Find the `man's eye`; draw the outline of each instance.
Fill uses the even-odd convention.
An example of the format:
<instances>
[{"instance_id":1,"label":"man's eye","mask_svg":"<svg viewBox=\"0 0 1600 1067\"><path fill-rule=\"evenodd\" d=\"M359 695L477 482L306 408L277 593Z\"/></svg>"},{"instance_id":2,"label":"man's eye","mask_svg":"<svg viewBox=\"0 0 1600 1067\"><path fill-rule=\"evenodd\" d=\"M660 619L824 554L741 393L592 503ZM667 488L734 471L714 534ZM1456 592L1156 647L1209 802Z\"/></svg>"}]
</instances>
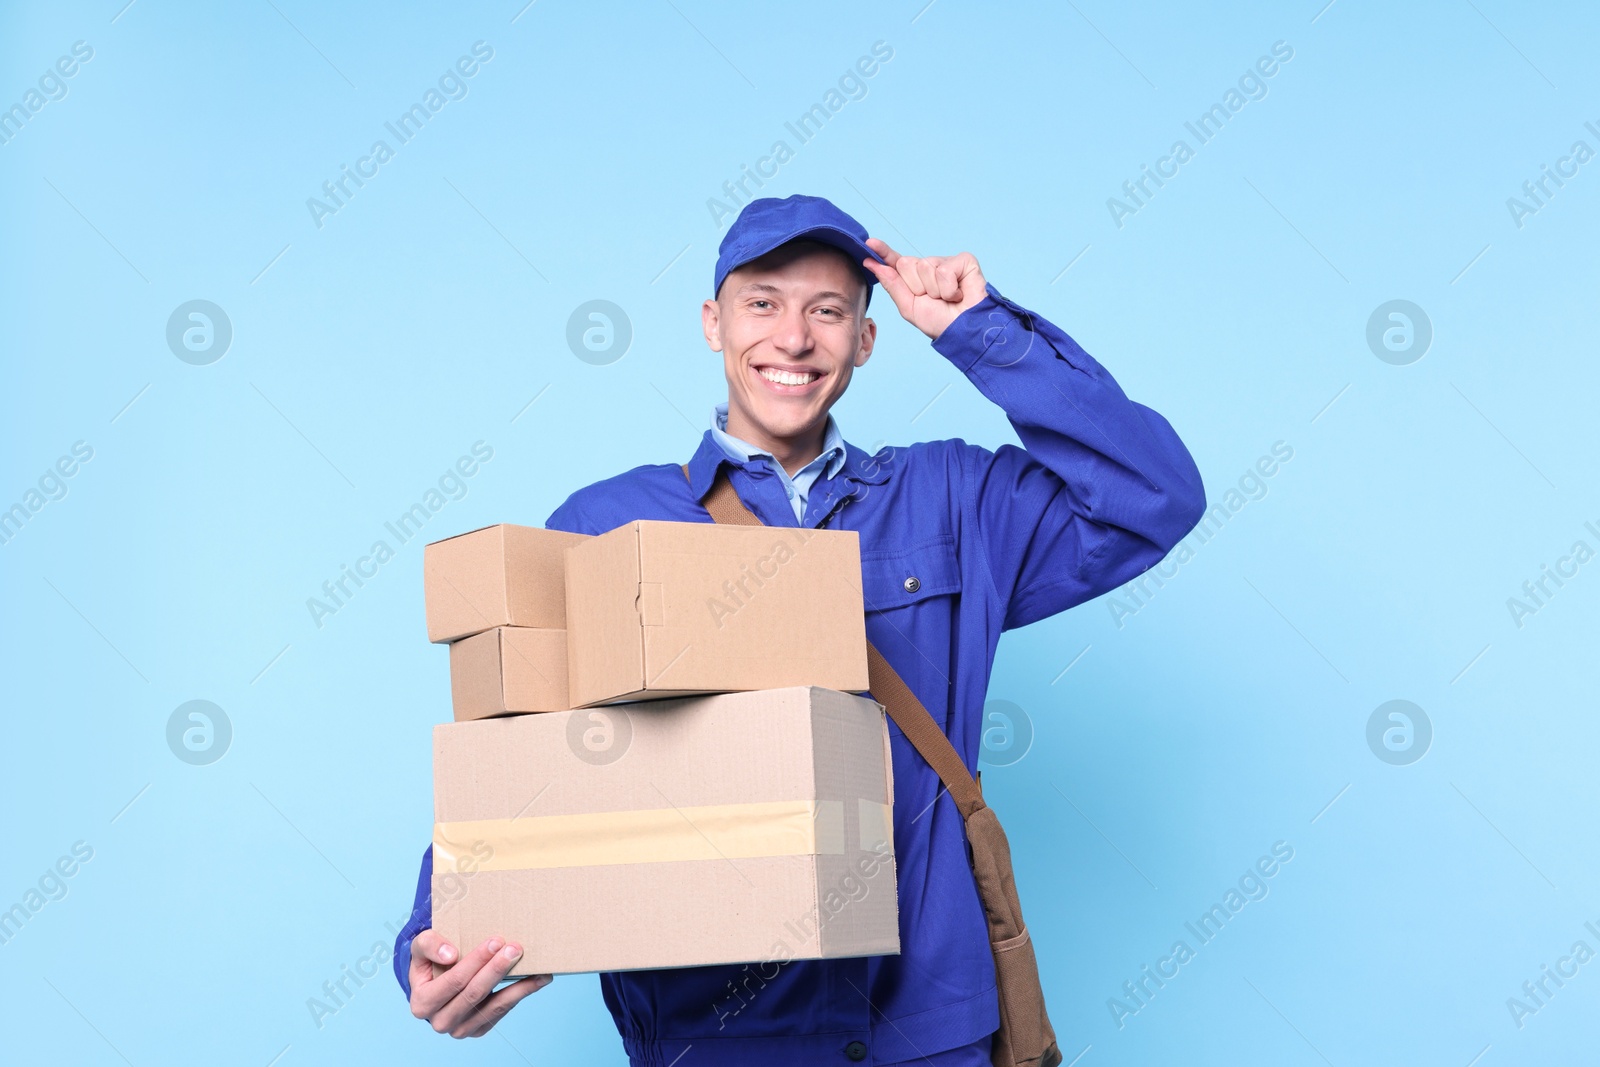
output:
<instances>
[{"instance_id":1,"label":"man's eye","mask_svg":"<svg viewBox=\"0 0 1600 1067\"><path fill-rule=\"evenodd\" d=\"M836 308L828 307L818 309L820 313L826 315L837 317L841 314Z\"/></svg>"},{"instance_id":2,"label":"man's eye","mask_svg":"<svg viewBox=\"0 0 1600 1067\"><path fill-rule=\"evenodd\" d=\"M765 308L771 306L769 301L763 299L759 299L752 302L751 306L757 308Z\"/></svg>"}]
</instances>

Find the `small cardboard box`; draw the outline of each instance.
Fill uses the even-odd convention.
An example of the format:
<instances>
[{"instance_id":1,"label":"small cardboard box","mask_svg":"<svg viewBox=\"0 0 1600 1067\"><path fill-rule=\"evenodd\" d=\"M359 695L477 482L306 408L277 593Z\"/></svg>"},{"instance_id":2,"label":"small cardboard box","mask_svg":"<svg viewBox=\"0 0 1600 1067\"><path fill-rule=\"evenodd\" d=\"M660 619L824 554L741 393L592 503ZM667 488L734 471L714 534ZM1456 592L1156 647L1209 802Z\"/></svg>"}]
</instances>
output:
<instances>
[{"instance_id":1,"label":"small cardboard box","mask_svg":"<svg viewBox=\"0 0 1600 1067\"><path fill-rule=\"evenodd\" d=\"M449 649L452 700L455 720L462 721L506 714L557 711L569 709L567 678L567 643L565 630L516 627L500 627L450 643Z\"/></svg>"},{"instance_id":2,"label":"small cardboard box","mask_svg":"<svg viewBox=\"0 0 1600 1067\"><path fill-rule=\"evenodd\" d=\"M443 724L434 731L435 809L432 892L434 929L465 953L496 935L523 946L512 974L567 973L896 954L899 942L892 812L893 785L886 718L880 706L868 698L817 688L793 688Z\"/></svg>"},{"instance_id":3,"label":"small cardboard box","mask_svg":"<svg viewBox=\"0 0 1600 1067\"><path fill-rule=\"evenodd\" d=\"M565 562L570 696L574 708L622 701L806 685L851 692L866 691L868 680L859 540L857 532L638 520L570 547Z\"/></svg>"},{"instance_id":4,"label":"small cardboard box","mask_svg":"<svg viewBox=\"0 0 1600 1067\"><path fill-rule=\"evenodd\" d=\"M565 585L563 575L563 554L569 547L590 539L585 535L503 524L472 531L427 545L424 551L424 589L428 639L437 643L449 642L499 626L515 626L554 629L565 628Z\"/></svg>"}]
</instances>

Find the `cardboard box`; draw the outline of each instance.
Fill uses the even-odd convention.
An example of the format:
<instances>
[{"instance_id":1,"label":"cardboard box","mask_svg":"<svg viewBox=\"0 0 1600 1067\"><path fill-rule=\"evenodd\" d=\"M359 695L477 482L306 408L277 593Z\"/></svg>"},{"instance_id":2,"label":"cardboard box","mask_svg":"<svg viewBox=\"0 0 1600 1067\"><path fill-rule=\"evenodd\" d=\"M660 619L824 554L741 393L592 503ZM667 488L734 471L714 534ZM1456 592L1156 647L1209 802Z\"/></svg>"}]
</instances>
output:
<instances>
[{"instance_id":1,"label":"cardboard box","mask_svg":"<svg viewBox=\"0 0 1600 1067\"><path fill-rule=\"evenodd\" d=\"M567 973L893 954L900 950L892 834L892 772L885 714L871 699L818 688L782 689L436 725L433 927L464 952L497 935L523 946L513 974Z\"/></svg>"},{"instance_id":2,"label":"cardboard box","mask_svg":"<svg viewBox=\"0 0 1600 1067\"><path fill-rule=\"evenodd\" d=\"M515 627L499 627L449 644L452 702L457 722L505 714L559 711L569 709L567 678L567 642L565 630Z\"/></svg>"},{"instance_id":3,"label":"cardboard box","mask_svg":"<svg viewBox=\"0 0 1600 1067\"><path fill-rule=\"evenodd\" d=\"M859 693L868 687L859 539L856 532L639 520L570 547L566 559L570 696L574 708L631 700L806 685Z\"/></svg>"},{"instance_id":4,"label":"cardboard box","mask_svg":"<svg viewBox=\"0 0 1600 1067\"><path fill-rule=\"evenodd\" d=\"M562 630L566 626L563 554L569 547L590 539L585 535L503 524L476 530L427 545L424 551L424 590L428 637L431 642L449 642L503 625Z\"/></svg>"}]
</instances>

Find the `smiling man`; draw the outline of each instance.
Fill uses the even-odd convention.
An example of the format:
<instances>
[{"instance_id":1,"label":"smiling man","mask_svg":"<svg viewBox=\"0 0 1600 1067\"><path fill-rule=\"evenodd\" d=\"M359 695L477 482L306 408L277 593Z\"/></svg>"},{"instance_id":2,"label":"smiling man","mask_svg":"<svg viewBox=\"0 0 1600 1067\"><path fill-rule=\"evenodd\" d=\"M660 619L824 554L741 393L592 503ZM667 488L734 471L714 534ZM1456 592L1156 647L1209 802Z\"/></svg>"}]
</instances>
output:
<instances>
[{"instance_id":1,"label":"smiling man","mask_svg":"<svg viewBox=\"0 0 1600 1067\"><path fill-rule=\"evenodd\" d=\"M847 388L854 370L867 362L876 340L876 324L865 316L871 288L849 254L812 237L794 240L731 271L718 282L718 296L702 305L702 327L710 349L723 353L729 400L716 409L716 420L727 435L712 434L724 448L746 457L764 450L775 459L787 491L798 477L804 488L792 494L798 521L802 519L805 493L820 466L835 458L842 460L843 443L828 412Z\"/></svg>"},{"instance_id":2,"label":"smiling man","mask_svg":"<svg viewBox=\"0 0 1600 1067\"><path fill-rule=\"evenodd\" d=\"M1167 420L1127 398L1110 374L1058 327L1004 297L987 283L974 256L902 257L825 199L795 196L747 204L723 240L702 322L706 343L723 358L729 393L684 472L677 462L643 466L577 491L548 518L550 528L597 535L637 519L711 522L703 501L721 477L766 525L858 530L868 637L945 731L971 772L976 770L988 680L1000 632L1046 618L1115 588L1159 561L1192 528L1206 508L1201 476ZM783 963L753 982L747 967L721 966L601 974L602 992L632 1063L654 1067L715 1065L916 1064L969 1067L990 1063L990 1037L999 1025L994 964L966 847L963 818L932 768L890 724L901 955ZM955 438L866 453L845 441L829 411L873 353L877 326L866 314L873 284L881 283L899 313L1006 415L1023 443L990 450ZM535 976L495 989L521 951L494 938L478 946L449 946L430 929L431 853L425 854L412 919L397 938L394 968L416 1016L457 1037L481 1035L550 977Z\"/></svg>"}]
</instances>

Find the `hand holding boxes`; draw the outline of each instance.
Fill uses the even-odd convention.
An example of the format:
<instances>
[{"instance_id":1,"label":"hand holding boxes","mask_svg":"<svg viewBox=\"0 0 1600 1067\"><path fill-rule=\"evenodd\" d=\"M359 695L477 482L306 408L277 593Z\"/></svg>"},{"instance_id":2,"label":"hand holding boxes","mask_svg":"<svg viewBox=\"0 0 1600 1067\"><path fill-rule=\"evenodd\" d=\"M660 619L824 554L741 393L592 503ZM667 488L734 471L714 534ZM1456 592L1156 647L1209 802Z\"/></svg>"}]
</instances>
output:
<instances>
[{"instance_id":1,"label":"hand holding boxes","mask_svg":"<svg viewBox=\"0 0 1600 1067\"><path fill-rule=\"evenodd\" d=\"M449 643L455 722L435 727L434 926L463 951L496 934L524 946L515 974L559 973L898 953L888 732L881 706L849 692L868 688L858 537L854 532L639 521L596 537L510 526L489 527L428 546L424 562L429 638Z\"/></svg>"}]
</instances>

